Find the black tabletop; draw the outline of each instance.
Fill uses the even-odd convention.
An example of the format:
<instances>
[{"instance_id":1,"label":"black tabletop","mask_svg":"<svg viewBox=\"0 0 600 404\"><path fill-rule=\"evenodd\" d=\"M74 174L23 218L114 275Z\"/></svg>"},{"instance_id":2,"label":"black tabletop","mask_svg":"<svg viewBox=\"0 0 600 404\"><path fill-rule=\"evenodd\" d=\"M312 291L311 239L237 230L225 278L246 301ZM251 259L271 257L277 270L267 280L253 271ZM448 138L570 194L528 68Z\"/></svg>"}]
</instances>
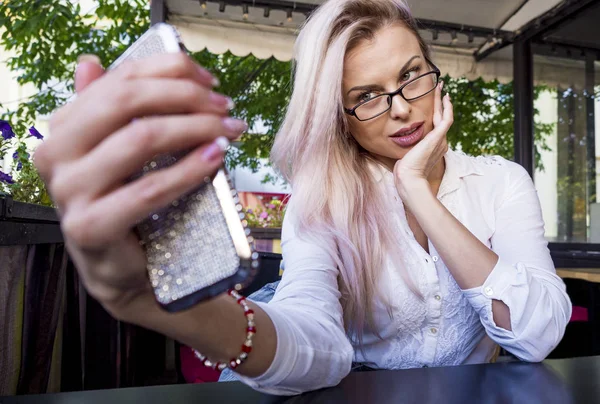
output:
<instances>
[{"instance_id":1,"label":"black tabletop","mask_svg":"<svg viewBox=\"0 0 600 404\"><path fill-rule=\"evenodd\" d=\"M416 369L396 371L378 371L351 373L339 386L293 397L278 397L261 394L238 382L148 387L26 396L0 397L0 404L35 404L39 403L62 404L99 404L142 403L146 404L183 403L376 403L430 403L434 404L451 403L525 403L529 404L544 403L587 404L600 403L600 356L561 360L550 360L541 364L511 363L459 366L455 367Z\"/></svg>"}]
</instances>

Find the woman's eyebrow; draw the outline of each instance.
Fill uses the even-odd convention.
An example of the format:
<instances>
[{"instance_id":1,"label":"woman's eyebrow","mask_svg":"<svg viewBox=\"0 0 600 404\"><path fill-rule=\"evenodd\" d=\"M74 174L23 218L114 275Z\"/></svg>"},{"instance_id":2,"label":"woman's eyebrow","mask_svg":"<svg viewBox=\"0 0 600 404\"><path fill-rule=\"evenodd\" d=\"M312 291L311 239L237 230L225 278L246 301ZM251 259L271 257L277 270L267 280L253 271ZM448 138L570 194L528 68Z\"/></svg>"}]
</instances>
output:
<instances>
[{"instance_id":1,"label":"woman's eyebrow","mask_svg":"<svg viewBox=\"0 0 600 404\"><path fill-rule=\"evenodd\" d=\"M381 86L373 84L368 84L370 85L366 85L356 86L350 89L347 93L348 96L352 91L363 90L381 89ZM420 56L418 55L414 55L404 64L400 70L399 76L400 75L401 76L408 68L412 62L414 60L420 58Z\"/></svg>"}]
</instances>

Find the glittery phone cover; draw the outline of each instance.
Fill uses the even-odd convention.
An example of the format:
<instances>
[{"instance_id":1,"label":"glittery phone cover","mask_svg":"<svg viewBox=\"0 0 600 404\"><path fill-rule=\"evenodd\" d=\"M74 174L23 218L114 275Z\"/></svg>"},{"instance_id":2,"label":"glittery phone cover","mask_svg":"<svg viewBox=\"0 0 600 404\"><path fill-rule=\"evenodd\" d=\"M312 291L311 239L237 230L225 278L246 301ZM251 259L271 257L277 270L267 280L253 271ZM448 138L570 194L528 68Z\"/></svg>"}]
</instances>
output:
<instances>
[{"instance_id":1,"label":"glittery phone cover","mask_svg":"<svg viewBox=\"0 0 600 404\"><path fill-rule=\"evenodd\" d=\"M168 206L153 213L135 228L146 251L148 275L158 301L168 311L183 310L202 300L216 295L232 287L239 289L250 280L258 267L257 254L253 249L253 241L235 191L231 189L225 170L220 170L215 179L206 178L205 183L195 190L175 200ZM167 24L159 24L154 26L129 48L109 69L114 69L125 60L140 59L154 54L180 51L180 45L176 30ZM184 152L174 155L168 154L157 156L145 163L143 170L130 179L134 180L153 171L173 165L188 152Z\"/></svg>"}]
</instances>

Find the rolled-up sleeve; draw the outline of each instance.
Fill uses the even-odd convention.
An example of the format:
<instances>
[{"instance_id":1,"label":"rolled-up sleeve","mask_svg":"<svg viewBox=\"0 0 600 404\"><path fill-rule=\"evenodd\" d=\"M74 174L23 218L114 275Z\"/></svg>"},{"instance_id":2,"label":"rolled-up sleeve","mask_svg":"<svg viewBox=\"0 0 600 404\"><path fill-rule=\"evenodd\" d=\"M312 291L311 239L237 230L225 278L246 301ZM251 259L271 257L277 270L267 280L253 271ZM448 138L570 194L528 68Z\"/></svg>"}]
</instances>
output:
<instances>
[{"instance_id":1,"label":"rolled-up sleeve","mask_svg":"<svg viewBox=\"0 0 600 404\"><path fill-rule=\"evenodd\" d=\"M498 262L482 286L466 290L464 294L478 313L488 335L498 344L522 360L532 362L542 361L557 345L563 337L566 326L570 318L572 307L563 281L557 276L544 235L544 224L539 199L532 181L527 172L520 166L514 163L508 163L509 173L506 186L507 192L495 215L495 230L491 240L491 248L499 257ZM499 300L507 305L510 311L511 331L497 326L493 320L492 303L494 299Z\"/></svg>"},{"instance_id":2,"label":"rolled-up sleeve","mask_svg":"<svg viewBox=\"0 0 600 404\"><path fill-rule=\"evenodd\" d=\"M277 345L275 357L270 367L264 374L254 378L239 376L240 380L257 390L271 394L290 395L337 385L350 371L354 350L344 330L342 310L338 285L338 268L330 252L335 250L332 240L324 239L307 241L296 235L296 215L292 199L287 209L282 230L282 251L285 262L285 268L282 279L272 300L268 303L258 303L274 323L277 337Z\"/></svg>"}]
</instances>

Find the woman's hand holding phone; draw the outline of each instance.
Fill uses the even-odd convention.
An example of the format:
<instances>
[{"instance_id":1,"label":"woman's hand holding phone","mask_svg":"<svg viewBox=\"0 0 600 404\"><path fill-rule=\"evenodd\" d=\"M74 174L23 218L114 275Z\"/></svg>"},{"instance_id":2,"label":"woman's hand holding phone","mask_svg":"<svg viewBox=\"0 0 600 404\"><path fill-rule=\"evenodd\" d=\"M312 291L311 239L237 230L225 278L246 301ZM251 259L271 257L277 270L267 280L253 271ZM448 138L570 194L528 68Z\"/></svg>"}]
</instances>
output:
<instances>
[{"instance_id":1,"label":"woman's hand holding phone","mask_svg":"<svg viewBox=\"0 0 600 404\"><path fill-rule=\"evenodd\" d=\"M94 58L82 59L77 69L75 86L78 93L76 100L60 109L51 119L49 139L35 151L35 163L59 209L61 224L67 247L89 293L103 304L115 317L129 320L130 308L136 299L154 297L146 275L146 256L132 228L143 218L199 185L220 167L227 141L237 138L247 128L244 122L227 117L232 104L230 99L211 90L216 81L213 76L182 53L156 55L140 61L128 61L114 71L105 72ZM152 173L132 182L126 180L154 155L187 149L193 150L172 167Z\"/></svg>"}]
</instances>

